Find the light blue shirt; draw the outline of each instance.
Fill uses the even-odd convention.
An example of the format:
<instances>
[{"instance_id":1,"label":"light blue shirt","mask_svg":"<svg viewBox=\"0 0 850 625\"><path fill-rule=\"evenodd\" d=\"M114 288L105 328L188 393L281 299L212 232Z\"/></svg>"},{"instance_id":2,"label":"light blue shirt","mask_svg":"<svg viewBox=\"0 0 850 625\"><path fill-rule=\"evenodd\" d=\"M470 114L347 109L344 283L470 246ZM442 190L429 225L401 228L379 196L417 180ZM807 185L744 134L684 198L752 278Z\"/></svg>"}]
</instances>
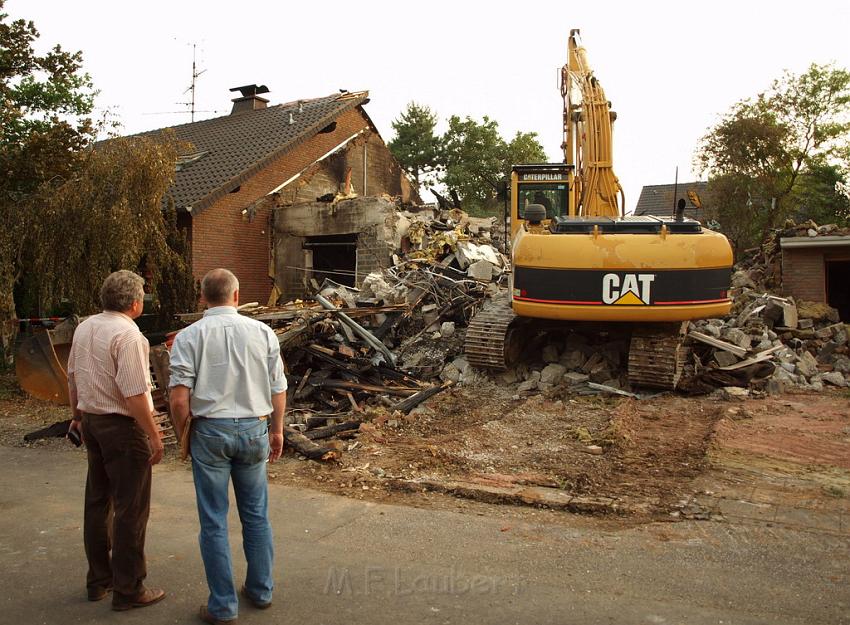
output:
<instances>
[{"instance_id":1,"label":"light blue shirt","mask_svg":"<svg viewBox=\"0 0 850 625\"><path fill-rule=\"evenodd\" d=\"M170 387L185 386L191 390L191 411L194 416L213 418L243 418L272 414L271 396L286 391L287 385L277 336L266 324L239 314L232 306L217 306L205 311L203 318L178 333L172 346L170 357Z\"/></svg>"}]
</instances>

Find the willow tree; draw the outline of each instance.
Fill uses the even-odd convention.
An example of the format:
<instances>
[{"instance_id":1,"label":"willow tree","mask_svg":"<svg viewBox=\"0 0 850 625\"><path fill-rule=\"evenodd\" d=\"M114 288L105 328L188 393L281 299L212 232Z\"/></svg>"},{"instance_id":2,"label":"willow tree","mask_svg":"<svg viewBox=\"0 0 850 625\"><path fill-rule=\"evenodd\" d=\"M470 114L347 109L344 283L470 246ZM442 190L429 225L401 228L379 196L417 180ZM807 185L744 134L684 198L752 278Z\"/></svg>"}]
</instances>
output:
<instances>
[{"instance_id":1,"label":"willow tree","mask_svg":"<svg viewBox=\"0 0 850 625\"><path fill-rule=\"evenodd\" d=\"M185 274L186 261L168 245L176 230L176 223L163 209L165 195L173 181L179 145L170 134L157 137L139 137L117 138L100 143L82 153L72 176L45 182L29 200L41 208L42 222L34 233L37 250L32 256L31 268L38 277L41 304L48 304L62 299L72 301L76 313L87 314L99 309L99 289L104 276L119 269L145 270L150 279L150 285L155 291L165 275Z\"/></svg>"}]
</instances>

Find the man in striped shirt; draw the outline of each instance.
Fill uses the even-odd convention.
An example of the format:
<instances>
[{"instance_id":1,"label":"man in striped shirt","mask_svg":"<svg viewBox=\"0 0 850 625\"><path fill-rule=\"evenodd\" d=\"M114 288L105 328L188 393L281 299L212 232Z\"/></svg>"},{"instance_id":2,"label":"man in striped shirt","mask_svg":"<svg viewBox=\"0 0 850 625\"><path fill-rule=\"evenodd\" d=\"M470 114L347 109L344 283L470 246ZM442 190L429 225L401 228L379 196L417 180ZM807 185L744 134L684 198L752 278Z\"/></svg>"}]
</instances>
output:
<instances>
[{"instance_id":1,"label":"man in striped shirt","mask_svg":"<svg viewBox=\"0 0 850 625\"><path fill-rule=\"evenodd\" d=\"M71 429L79 432L87 447L88 471L85 496L84 541L88 562L87 589L89 601L99 601L113 590L112 609L121 611L151 605L165 597L164 590L145 588L146 566L144 552L145 534L150 508L151 466L159 462L163 454L163 445L154 421L148 358L149 344L133 320L142 314L144 280L133 272L122 270L109 275L104 282L100 293L103 312L85 319L76 329L68 362L69 395L73 414Z\"/></svg>"}]
</instances>

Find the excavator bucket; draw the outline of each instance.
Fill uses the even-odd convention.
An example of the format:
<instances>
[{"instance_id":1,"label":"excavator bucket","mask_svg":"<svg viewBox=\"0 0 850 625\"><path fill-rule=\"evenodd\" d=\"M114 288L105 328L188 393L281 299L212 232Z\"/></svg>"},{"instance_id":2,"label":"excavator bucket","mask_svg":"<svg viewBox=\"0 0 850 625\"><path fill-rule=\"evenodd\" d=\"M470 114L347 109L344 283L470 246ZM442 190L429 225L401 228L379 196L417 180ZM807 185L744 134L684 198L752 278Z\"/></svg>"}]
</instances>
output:
<instances>
[{"instance_id":1,"label":"excavator bucket","mask_svg":"<svg viewBox=\"0 0 850 625\"><path fill-rule=\"evenodd\" d=\"M69 405L67 374L67 363L74 331L79 321L76 317L70 317L54 328L37 332L23 340L16 350L15 359L16 375L20 387L29 394L37 398L63 405Z\"/></svg>"}]
</instances>

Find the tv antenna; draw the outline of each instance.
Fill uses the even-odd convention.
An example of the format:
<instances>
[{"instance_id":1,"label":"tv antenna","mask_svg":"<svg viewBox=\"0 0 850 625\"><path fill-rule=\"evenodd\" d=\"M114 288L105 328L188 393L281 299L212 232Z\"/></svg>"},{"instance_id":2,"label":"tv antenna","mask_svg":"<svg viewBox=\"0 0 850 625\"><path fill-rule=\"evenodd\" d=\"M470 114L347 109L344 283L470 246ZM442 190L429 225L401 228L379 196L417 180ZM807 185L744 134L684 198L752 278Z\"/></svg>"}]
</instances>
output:
<instances>
[{"instance_id":1,"label":"tv antenna","mask_svg":"<svg viewBox=\"0 0 850 625\"><path fill-rule=\"evenodd\" d=\"M195 106L195 99L197 78L207 70L197 70L196 57L196 44L192 44L193 48L192 77L191 85L183 93L191 92L190 103L181 103L190 106L191 122L194 122L194 115L196 111Z\"/></svg>"}]
</instances>

